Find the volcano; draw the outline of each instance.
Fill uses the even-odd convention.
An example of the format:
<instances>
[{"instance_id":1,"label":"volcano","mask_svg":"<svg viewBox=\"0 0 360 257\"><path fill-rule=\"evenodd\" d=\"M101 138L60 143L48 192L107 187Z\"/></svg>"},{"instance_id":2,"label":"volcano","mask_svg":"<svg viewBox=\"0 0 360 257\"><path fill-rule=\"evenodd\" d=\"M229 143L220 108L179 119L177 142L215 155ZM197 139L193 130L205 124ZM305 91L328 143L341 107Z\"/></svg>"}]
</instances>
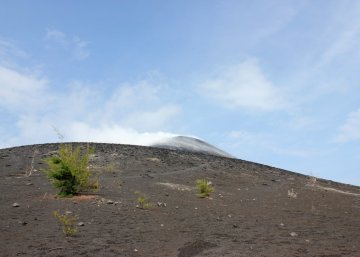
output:
<instances>
[{"instance_id":1,"label":"volcano","mask_svg":"<svg viewBox=\"0 0 360 257\"><path fill-rule=\"evenodd\" d=\"M96 143L90 145L96 150L90 159L89 168L99 176L100 190L95 193L85 193L69 198L61 198L41 170L47 167L43 158L56 155L60 144L42 144L0 149L0 255L8 257L17 256L33 256L68 257L72 256L145 257L210 257L214 256L237 257L277 257L281 256L348 257L360 256L360 188L304 175L260 164L229 157L221 151L200 140L181 137L168 141L157 147ZM68 212L77 216L77 233L71 237L64 237L61 224L53 215L54 210L60 213ZM208 198L199 198L196 186L197 179L207 179L215 189ZM149 203L149 208L139 208L138 192L144 195ZM86 148L88 143L72 143L74 147Z\"/></svg>"},{"instance_id":2,"label":"volcano","mask_svg":"<svg viewBox=\"0 0 360 257\"><path fill-rule=\"evenodd\" d=\"M235 157L231 155L210 144L199 139L193 137L181 136L174 136L176 137L166 138L152 144L150 146L166 149L182 151L193 152L213 155L233 158Z\"/></svg>"}]
</instances>

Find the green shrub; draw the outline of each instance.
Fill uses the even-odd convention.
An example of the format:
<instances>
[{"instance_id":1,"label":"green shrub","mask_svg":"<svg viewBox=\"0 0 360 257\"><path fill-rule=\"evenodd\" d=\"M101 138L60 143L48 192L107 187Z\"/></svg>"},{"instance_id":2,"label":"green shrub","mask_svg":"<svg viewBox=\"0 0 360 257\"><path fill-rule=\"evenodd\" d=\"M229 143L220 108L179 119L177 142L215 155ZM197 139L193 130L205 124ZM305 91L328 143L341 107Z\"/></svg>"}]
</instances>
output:
<instances>
[{"instance_id":1,"label":"green shrub","mask_svg":"<svg viewBox=\"0 0 360 257\"><path fill-rule=\"evenodd\" d=\"M60 214L60 212L58 211L54 211L53 213L54 217L58 220L62 227L63 231L63 232L67 237L69 236L73 236L77 233L76 222L78 220L78 216L75 215L70 212L65 212L64 214Z\"/></svg>"},{"instance_id":2,"label":"green shrub","mask_svg":"<svg viewBox=\"0 0 360 257\"><path fill-rule=\"evenodd\" d=\"M196 180L196 187L198 191L198 196L202 198L209 197L210 195L214 190L214 189L211 182L205 179L200 179Z\"/></svg>"},{"instance_id":3,"label":"green shrub","mask_svg":"<svg viewBox=\"0 0 360 257\"><path fill-rule=\"evenodd\" d=\"M135 193L138 197L137 198L137 207L141 209L148 209L152 208L153 205L152 204L149 200L147 196L146 195L139 192L135 192Z\"/></svg>"},{"instance_id":4,"label":"green shrub","mask_svg":"<svg viewBox=\"0 0 360 257\"><path fill-rule=\"evenodd\" d=\"M74 149L73 150L72 145L61 145L58 152L57 156L45 159L45 161L48 165L48 168L44 171L49 179L55 187L60 189L59 196L72 196L79 193L80 191L95 190L99 188L98 179L93 179L93 174L89 168L89 159L94 150L88 146L84 154L82 154L80 146Z\"/></svg>"},{"instance_id":5,"label":"green shrub","mask_svg":"<svg viewBox=\"0 0 360 257\"><path fill-rule=\"evenodd\" d=\"M111 173L115 174L115 172L118 168L118 166L116 162L114 161L112 161L105 166L105 171Z\"/></svg>"}]
</instances>

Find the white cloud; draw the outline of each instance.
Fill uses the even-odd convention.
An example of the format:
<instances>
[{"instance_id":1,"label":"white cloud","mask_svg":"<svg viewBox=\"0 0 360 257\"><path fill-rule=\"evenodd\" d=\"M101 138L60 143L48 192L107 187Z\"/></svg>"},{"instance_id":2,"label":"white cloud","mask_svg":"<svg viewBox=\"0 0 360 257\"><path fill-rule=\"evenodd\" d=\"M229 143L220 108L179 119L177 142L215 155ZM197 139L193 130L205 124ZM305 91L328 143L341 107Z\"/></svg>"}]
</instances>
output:
<instances>
[{"instance_id":1,"label":"white cloud","mask_svg":"<svg viewBox=\"0 0 360 257\"><path fill-rule=\"evenodd\" d=\"M181 112L181 107L177 105L169 103L159 99L159 93L161 93L161 87L150 83L146 81L140 81L132 84L126 83L117 87L111 92L107 92L95 91L80 82L75 82L70 84L71 89L64 97L60 97L56 104L57 108L56 112L56 116L64 120L69 120L69 123L75 122L81 122L96 130L112 131L115 130L124 131L133 130L139 132L156 132L162 129L172 129L171 123Z\"/></svg>"},{"instance_id":2,"label":"white cloud","mask_svg":"<svg viewBox=\"0 0 360 257\"><path fill-rule=\"evenodd\" d=\"M44 39L48 42L52 42L52 43L60 45L62 48L67 50L71 52L72 56L77 60L83 60L90 56L90 53L87 47L88 43L88 42L82 40L77 36L70 37L65 34L64 32L54 29L48 29L47 31Z\"/></svg>"},{"instance_id":3,"label":"white cloud","mask_svg":"<svg viewBox=\"0 0 360 257\"><path fill-rule=\"evenodd\" d=\"M28 144L54 142L58 141L58 136L53 127L57 128L65 136L64 141L84 141L148 145L164 137L174 136L174 134L161 131L165 128L172 129L171 123L181 111L180 107L162 99L159 95L163 93L163 87L154 78L146 79L132 83L123 83L108 92L97 87L90 86L80 81L71 81L63 91L53 90L56 85L37 72L17 65L13 61L28 55L11 44L0 40L0 109L5 118L12 121L13 125L5 124L9 129L0 128L0 147L7 147ZM74 37L72 41L63 32L55 30L49 30L45 39L56 43L65 49L74 50L79 59L86 57L86 44L78 38ZM11 63L15 65L5 65Z\"/></svg>"},{"instance_id":4,"label":"white cloud","mask_svg":"<svg viewBox=\"0 0 360 257\"><path fill-rule=\"evenodd\" d=\"M88 142L86 141L94 142L117 143L127 144L144 145L149 145L162 139L168 137L175 136L175 134L161 131L151 132L144 132L142 133L134 129L117 125L103 125L99 127L94 127L88 124L79 122L75 122L70 124L68 134L72 135L67 140L71 141L74 140Z\"/></svg>"},{"instance_id":5,"label":"white cloud","mask_svg":"<svg viewBox=\"0 0 360 257\"><path fill-rule=\"evenodd\" d=\"M7 109L18 108L28 108L31 106L38 105L43 102L46 97L45 92L48 82L45 78L40 78L33 74L25 74L15 70L0 66L0 106Z\"/></svg>"},{"instance_id":6,"label":"white cloud","mask_svg":"<svg viewBox=\"0 0 360 257\"><path fill-rule=\"evenodd\" d=\"M339 133L336 138L335 138L337 142L347 142L360 139L360 109L357 110L348 114L346 122L339 128Z\"/></svg>"},{"instance_id":7,"label":"white cloud","mask_svg":"<svg viewBox=\"0 0 360 257\"><path fill-rule=\"evenodd\" d=\"M54 129L55 127L64 138L64 142L90 142L113 143L139 145L149 146L153 143L165 138L176 136L177 134L162 131L144 132L140 132L135 129L117 124L103 123L99 125L85 122L80 122L73 120L65 121L65 124L59 123L55 120L50 120L49 117L44 119L34 116L25 116L20 118L18 124L19 132L16 136L1 138L0 148L37 143L48 143L60 141L57 133Z\"/></svg>"},{"instance_id":8,"label":"white cloud","mask_svg":"<svg viewBox=\"0 0 360 257\"><path fill-rule=\"evenodd\" d=\"M247 131L243 130L238 130L236 131L231 131L228 136L233 139L245 141L247 141L251 140L255 137L252 134Z\"/></svg>"},{"instance_id":9,"label":"white cloud","mask_svg":"<svg viewBox=\"0 0 360 257\"><path fill-rule=\"evenodd\" d=\"M275 154L281 156L300 157L304 158L311 157L319 156L317 157L324 156L329 155L329 154L334 152L334 149L330 148L323 150L325 149L317 149L296 145L292 145L288 146L282 146L274 147L270 150Z\"/></svg>"},{"instance_id":10,"label":"white cloud","mask_svg":"<svg viewBox=\"0 0 360 257\"><path fill-rule=\"evenodd\" d=\"M162 138L174 135L161 130L166 129L173 129L172 122L181 112L180 106L166 102L160 101L158 94L162 92L160 86L154 85L144 80L133 84L122 84L114 89L114 93L95 90L91 87L79 81L75 81L68 84L68 90L61 92L52 91L50 83L46 79L40 78L32 74L23 74L18 71L6 68L0 66L0 108L5 108L12 116L17 121L11 132L6 134L0 134L0 147L39 143L54 142L58 141L54 126L64 135L66 141L83 141L136 144L147 145Z\"/></svg>"},{"instance_id":11,"label":"white cloud","mask_svg":"<svg viewBox=\"0 0 360 257\"><path fill-rule=\"evenodd\" d=\"M286 103L279 89L274 86L266 77L260 68L257 59L250 59L236 66L229 68L224 72L202 83L200 87L201 93L207 96L224 106L232 108L242 108L251 110L272 111L282 109L286 107Z\"/></svg>"},{"instance_id":12,"label":"white cloud","mask_svg":"<svg viewBox=\"0 0 360 257\"><path fill-rule=\"evenodd\" d=\"M148 104L154 102L158 100L158 93L160 93L160 86L156 86L145 80L143 80L132 84L128 83L123 84L117 87L112 94L112 96L109 100L107 104L107 109L131 108L135 108L142 104Z\"/></svg>"},{"instance_id":13,"label":"white cloud","mask_svg":"<svg viewBox=\"0 0 360 257\"><path fill-rule=\"evenodd\" d=\"M159 86L151 84L145 81L135 82L133 84L127 83L122 84L110 90L102 90L98 87L94 87L94 85L89 85L80 81L73 81L67 84L67 89L60 93L52 93L56 99L52 102L53 112L61 119L81 120L90 123L115 123L141 130L146 126L145 121L150 123L150 117L154 118L158 117L158 119L152 119L154 124L158 122L158 126L151 126L154 130L162 126L163 122L174 117L170 113L177 114L171 111L176 107L180 110L178 106L161 101L158 97L159 92L161 91Z\"/></svg>"},{"instance_id":14,"label":"white cloud","mask_svg":"<svg viewBox=\"0 0 360 257\"><path fill-rule=\"evenodd\" d=\"M227 137L230 138L231 143L234 148L239 148L243 150L241 151L248 151L248 150L256 148L269 149L270 145L272 145L274 141L274 136L268 133L256 132L244 130L235 130L228 133Z\"/></svg>"},{"instance_id":15,"label":"white cloud","mask_svg":"<svg viewBox=\"0 0 360 257\"><path fill-rule=\"evenodd\" d=\"M137 113L133 113L125 122L126 125L130 127L138 127L141 131L152 130L162 128L166 128L171 119L175 117L180 114L181 110L180 106L174 105L167 105L151 111L142 111Z\"/></svg>"}]
</instances>

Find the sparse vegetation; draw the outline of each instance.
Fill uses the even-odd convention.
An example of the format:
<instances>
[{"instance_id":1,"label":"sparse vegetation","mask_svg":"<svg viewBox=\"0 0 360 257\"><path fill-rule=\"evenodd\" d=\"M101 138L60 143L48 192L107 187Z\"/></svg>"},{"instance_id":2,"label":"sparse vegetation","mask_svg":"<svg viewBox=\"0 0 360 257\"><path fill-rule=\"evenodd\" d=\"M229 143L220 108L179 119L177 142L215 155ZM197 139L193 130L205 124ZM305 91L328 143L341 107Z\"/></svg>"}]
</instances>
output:
<instances>
[{"instance_id":1,"label":"sparse vegetation","mask_svg":"<svg viewBox=\"0 0 360 257\"><path fill-rule=\"evenodd\" d=\"M54 211L53 213L54 217L58 220L62 227L64 233L66 237L74 236L77 232L78 231L76 225L77 219L78 221L78 216L73 214L70 212L68 212L68 211L63 214L62 214L58 211Z\"/></svg>"},{"instance_id":2,"label":"sparse vegetation","mask_svg":"<svg viewBox=\"0 0 360 257\"><path fill-rule=\"evenodd\" d=\"M160 162L162 161L158 158L156 157L148 157L150 158L146 158L146 160L159 163Z\"/></svg>"},{"instance_id":3,"label":"sparse vegetation","mask_svg":"<svg viewBox=\"0 0 360 257\"><path fill-rule=\"evenodd\" d=\"M48 169L44 170L44 171L49 179L55 187L60 189L59 195L66 197L75 195L82 191L95 190L99 189L99 183L97 178L95 178L89 167L89 159L94 150L88 146L83 154L82 153L80 146L74 149L73 149L72 145L61 145L57 155L49 158L45 159L45 161L48 165Z\"/></svg>"},{"instance_id":4,"label":"sparse vegetation","mask_svg":"<svg viewBox=\"0 0 360 257\"><path fill-rule=\"evenodd\" d=\"M36 148L33 153L30 166L25 172L25 177L30 177L35 169L34 168L34 164L35 158L39 151Z\"/></svg>"},{"instance_id":5,"label":"sparse vegetation","mask_svg":"<svg viewBox=\"0 0 360 257\"><path fill-rule=\"evenodd\" d=\"M288 196L289 198L293 198L293 199L297 198L297 194L294 190L293 188L290 190L288 190Z\"/></svg>"},{"instance_id":6,"label":"sparse vegetation","mask_svg":"<svg viewBox=\"0 0 360 257\"><path fill-rule=\"evenodd\" d=\"M152 208L153 204L151 203L146 195L142 193L137 191L137 192L134 193L138 196L137 199L137 207L141 209L148 209Z\"/></svg>"},{"instance_id":7,"label":"sparse vegetation","mask_svg":"<svg viewBox=\"0 0 360 257\"><path fill-rule=\"evenodd\" d=\"M114 161L112 161L108 163L105 167L105 171L111 173L115 174L115 172L118 168L118 166L116 162Z\"/></svg>"},{"instance_id":8,"label":"sparse vegetation","mask_svg":"<svg viewBox=\"0 0 360 257\"><path fill-rule=\"evenodd\" d=\"M209 197L212 192L214 192L214 187L213 187L211 182L205 179L199 179L197 180L196 181L196 187L198 191L198 196L202 198Z\"/></svg>"}]
</instances>

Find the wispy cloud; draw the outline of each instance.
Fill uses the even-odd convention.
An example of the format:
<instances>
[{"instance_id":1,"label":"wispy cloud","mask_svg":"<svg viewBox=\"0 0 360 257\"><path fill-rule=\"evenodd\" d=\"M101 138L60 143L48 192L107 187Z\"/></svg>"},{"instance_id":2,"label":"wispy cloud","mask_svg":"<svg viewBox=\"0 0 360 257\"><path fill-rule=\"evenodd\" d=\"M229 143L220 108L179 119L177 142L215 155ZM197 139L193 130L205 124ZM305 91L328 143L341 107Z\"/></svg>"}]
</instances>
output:
<instances>
[{"instance_id":1,"label":"wispy cloud","mask_svg":"<svg viewBox=\"0 0 360 257\"><path fill-rule=\"evenodd\" d=\"M360 140L360 107L359 109L353 112L349 113L345 122L339 129L339 132L335 139L338 142L347 142L356 140Z\"/></svg>"},{"instance_id":2,"label":"wispy cloud","mask_svg":"<svg viewBox=\"0 0 360 257\"><path fill-rule=\"evenodd\" d=\"M66 50L71 52L73 58L77 60L83 60L89 57L90 53L87 46L88 46L88 42L82 40L77 36L69 36L67 35L63 32L59 30L53 29L48 29L44 38L46 40L45 41L53 43Z\"/></svg>"},{"instance_id":3,"label":"wispy cloud","mask_svg":"<svg viewBox=\"0 0 360 257\"><path fill-rule=\"evenodd\" d=\"M256 132L244 130L236 130L230 132L227 136L230 140L234 151L238 151L245 154L251 152L256 153L257 155L261 154L265 156L273 155L274 156L287 156L301 158L307 158L317 156L324 156L332 152L334 150L329 148L324 150L317 146L306 144L301 144L298 140L294 140L293 137L280 134L276 134L269 132Z\"/></svg>"},{"instance_id":4,"label":"wispy cloud","mask_svg":"<svg viewBox=\"0 0 360 257\"><path fill-rule=\"evenodd\" d=\"M142 111L134 113L123 122L129 127L136 127L144 131L153 130L155 129L166 128L168 124L171 119L177 116L181 113L181 109L178 105L172 104L174 105L165 105L151 111Z\"/></svg>"},{"instance_id":5,"label":"wispy cloud","mask_svg":"<svg viewBox=\"0 0 360 257\"><path fill-rule=\"evenodd\" d=\"M46 33L45 40L53 41L57 43L64 45L62 46L67 46L69 43L69 39L68 41L67 37L64 32L58 30L52 29L48 29Z\"/></svg>"},{"instance_id":6,"label":"wispy cloud","mask_svg":"<svg viewBox=\"0 0 360 257\"><path fill-rule=\"evenodd\" d=\"M3 65L5 61L9 61L12 57L26 57L28 56L25 52L18 48L15 44L5 40L2 40L0 37L0 64Z\"/></svg>"},{"instance_id":7,"label":"wispy cloud","mask_svg":"<svg viewBox=\"0 0 360 257\"><path fill-rule=\"evenodd\" d=\"M119 86L112 92L111 97L107 103L107 107L111 112L111 110L115 111L120 108L130 108L134 110L134 108L138 108L142 104L156 102L158 101L158 96L161 90L161 87L153 84L146 80L142 80L134 83L124 83Z\"/></svg>"},{"instance_id":8,"label":"wispy cloud","mask_svg":"<svg viewBox=\"0 0 360 257\"><path fill-rule=\"evenodd\" d=\"M36 105L37 106L41 103L47 98L45 90L46 90L48 82L47 79L40 77L35 74L26 74L13 69L7 68L0 65L0 107L10 110L25 109L32 108Z\"/></svg>"},{"instance_id":9,"label":"wispy cloud","mask_svg":"<svg viewBox=\"0 0 360 257\"><path fill-rule=\"evenodd\" d=\"M102 103L103 109L102 119L110 121L116 120L125 126L138 129L140 131L151 131L159 129L168 128L171 120L179 115L182 111L180 106L160 97L163 92L163 86L160 84L154 83L150 81L143 80L132 83L124 83L115 88L108 99Z\"/></svg>"},{"instance_id":10,"label":"wispy cloud","mask_svg":"<svg viewBox=\"0 0 360 257\"><path fill-rule=\"evenodd\" d=\"M90 56L90 53L88 49L87 48L88 42L83 41L79 38L78 37L74 37L73 40L74 50L73 48L73 53L76 59L81 60L85 59Z\"/></svg>"},{"instance_id":11,"label":"wispy cloud","mask_svg":"<svg viewBox=\"0 0 360 257\"><path fill-rule=\"evenodd\" d=\"M272 111L285 108L287 104L280 89L273 85L260 68L259 63L256 59L250 59L237 65L229 68L222 72L203 82L200 87L202 94L214 100L218 104L232 108L241 108L249 110L262 111Z\"/></svg>"},{"instance_id":12,"label":"wispy cloud","mask_svg":"<svg viewBox=\"0 0 360 257\"><path fill-rule=\"evenodd\" d=\"M328 63L338 56L341 55L345 54L353 50L359 50L359 46L358 44L360 37L360 23L356 23L352 25L347 27L346 30L341 33L337 40L334 41L325 52L323 55L323 58L322 63Z\"/></svg>"},{"instance_id":13,"label":"wispy cloud","mask_svg":"<svg viewBox=\"0 0 360 257\"><path fill-rule=\"evenodd\" d=\"M328 40L329 44L325 47L324 46L325 51L323 52L318 64L319 67L329 64L335 59L349 53L360 55L360 47L358 43L360 40L360 6L359 2L341 2L334 5L335 13L331 23L329 24L330 28L325 36Z\"/></svg>"}]
</instances>

